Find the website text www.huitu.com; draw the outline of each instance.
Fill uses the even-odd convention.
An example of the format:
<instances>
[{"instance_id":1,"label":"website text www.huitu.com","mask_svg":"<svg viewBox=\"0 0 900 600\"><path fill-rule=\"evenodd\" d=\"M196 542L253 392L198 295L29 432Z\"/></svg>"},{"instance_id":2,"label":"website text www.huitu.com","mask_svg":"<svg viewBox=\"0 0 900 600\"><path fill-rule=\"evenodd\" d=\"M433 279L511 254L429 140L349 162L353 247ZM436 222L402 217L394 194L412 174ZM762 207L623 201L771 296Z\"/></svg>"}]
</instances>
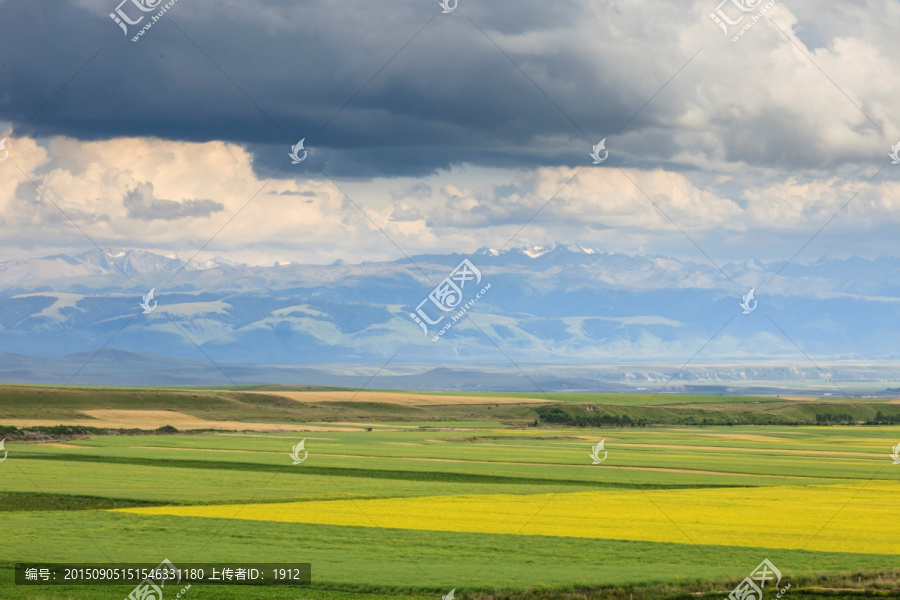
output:
<instances>
[{"instance_id":1,"label":"website text www.huitu.com","mask_svg":"<svg viewBox=\"0 0 900 600\"><path fill-rule=\"evenodd\" d=\"M131 42L137 42L141 36L155 24L178 0L171 0L165 4L157 14L150 17L151 20L141 28L136 35L131 38Z\"/></svg>"},{"instance_id":2,"label":"website text www.huitu.com","mask_svg":"<svg viewBox=\"0 0 900 600\"><path fill-rule=\"evenodd\" d=\"M770 0L757 14L753 16L749 22L743 26L731 40L733 42L737 42L744 33L749 30L752 26L764 16L768 9L772 7L779 0Z\"/></svg>"}]
</instances>

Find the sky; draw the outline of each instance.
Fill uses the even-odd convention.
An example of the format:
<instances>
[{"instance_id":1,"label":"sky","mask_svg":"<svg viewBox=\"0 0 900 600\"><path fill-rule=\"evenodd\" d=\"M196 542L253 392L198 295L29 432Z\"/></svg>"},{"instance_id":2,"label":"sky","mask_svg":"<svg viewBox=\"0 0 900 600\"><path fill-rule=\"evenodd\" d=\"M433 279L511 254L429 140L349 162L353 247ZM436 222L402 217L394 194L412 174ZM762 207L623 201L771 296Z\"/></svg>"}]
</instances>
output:
<instances>
[{"instance_id":1,"label":"sky","mask_svg":"<svg viewBox=\"0 0 900 600\"><path fill-rule=\"evenodd\" d=\"M811 262L820 257L900 255L900 167L888 156L900 139L900 58L896 50L900 5L892 0L840 2L731 0L725 2L462 0L447 14L435 0L358 1L82 0L56 3L0 0L0 136L9 155L0 163L0 260L83 252L96 246L137 248L178 256L223 257L252 264L384 260L425 253L470 253L482 247L511 248L558 242L625 254L658 254L699 261L788 260ZM603 139L609 157L596 166L589 153ZM717 8L735 24L725 33L710 16ZM302 138L307 157L296 165L287 154ZM131 39L166 5L166 13L136 40ZM120 26L109 16L117 9L136 24Z\"/></svg>"}]
</instances>

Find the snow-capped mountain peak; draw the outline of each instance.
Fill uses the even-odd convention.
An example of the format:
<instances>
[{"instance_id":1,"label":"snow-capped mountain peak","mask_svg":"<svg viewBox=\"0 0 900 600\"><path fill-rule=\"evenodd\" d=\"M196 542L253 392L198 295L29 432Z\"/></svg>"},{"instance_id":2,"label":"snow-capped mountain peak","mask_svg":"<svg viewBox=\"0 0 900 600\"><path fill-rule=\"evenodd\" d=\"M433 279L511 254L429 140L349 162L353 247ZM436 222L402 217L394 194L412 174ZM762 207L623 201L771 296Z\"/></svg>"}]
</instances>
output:
<instances>
[{"instance_id":1,"label":"snow-capped mountain peak","mask_svg":"<svg viewBox=\"0 0 900 600\"><path fill-rule=\"evenodd\" d=\"M144 250L114 247L106 247L99 250L95 249L72 256L61 254L35 258L13 260L0 262L0 285L33 280L47 280L99 276L124 273L129 275L162 272L173 272L179 270L207 270L222 267L239 267L244 265L218 257L208 260L188 262L176 256L168 256Z\"/></svg>"}]
</instances>

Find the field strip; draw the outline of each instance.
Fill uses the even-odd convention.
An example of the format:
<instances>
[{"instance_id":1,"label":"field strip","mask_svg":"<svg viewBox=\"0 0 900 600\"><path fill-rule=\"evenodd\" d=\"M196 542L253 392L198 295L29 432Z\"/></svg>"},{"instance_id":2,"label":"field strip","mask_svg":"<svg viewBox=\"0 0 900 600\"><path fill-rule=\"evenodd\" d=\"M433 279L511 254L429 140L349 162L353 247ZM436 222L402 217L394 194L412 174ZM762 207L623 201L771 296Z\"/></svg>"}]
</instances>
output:
<instances>
[{"instance_id":1,"label":"field strip","mask_svg":"<svg viewBox=\"0 0 900 600\"><path fill-rule=\"evenodd\" d=\"M409 406L421 406L511 404L545 404L552 402L544 398L516 398L481 396L430 395L424 394L370 391L360 392L300 392L280 391L258 392L254 391L249 393L284 397L299 402L309 403L326 402L382 403Z\"/></svg>"},{"instance_id":2,"label":"field strip","mask_svg":"<svg viewBox=\"0 0 900 600\"><path fill-rule=\"evenodd\" d=\"M607 449L618 445L621 449L636 448L656 448L676 450L685 450L684 455L690 455L692 451L714 454L745 453L782 454L782 453L862 458L869 457L881 457L884 452L852 452L813 450L745 447L733 446L711 446L633 443L607 435ZM479 446L488 446L504 448L525 448L534 450L537 446L524 444L486 442L478 440L474 442ZM443 439L429 438L424 441L439 443L460 443L464 440L454 439ZM572 449L576 445L560 443L546 446L555 449ZM572 436L576 439L590 440L596 442L600 436ZM523 440L516 438L509 438L517 442Z\"/></svg>"},{"instance_id":3,"label":"field strip","mask_svg":"<svg viewBox=\"0 0 900 600\"><path fill-rule=\"evenodd\" d=\"M339 425L361 427L370 427L377 428L379 431L388 428L404 430L418 430L420 426L414 425L404 425L394 424L386 425L382 423L346 422L323 422L327 425Z\"/></svg>"},{"instance_id":4,"label":"field strip","mask_svg":"<svg viewBox=\"0 0 900 600\"><path fill-rule=\"evenodd\" d=\"M464 464L527 466L581 468L581 465L566 463L483 460L459 458L418 457L381 455L365 455L316 452L315 456L364 460L385 460L433 462ZM748 473L663 467L597 465L592 467L598 469L618 469L634 471L641 471L726 476L779 479L795 479L799 481L806 480L809 476L801 476ZM211 452L278 455L287 453L282 450L264 450L201 448L170 445L156 446L136 445L128 448L155 451L189 452ZM91 446L57 443L39 443L43 446L60 447L68 449L85 450L95 449Z\"/></svg>"},{"instance_id":5,"label":"field strip","mask_svg":"<svg viewBox=\"0 0 900 600\"><path fill-rule=\"evenodd\" d=\"M783 438L754 434L744 434L722 433L696 433L696 435L711 437L730 439L748 440L755 441L772 441L781 442L785 440Z\"/></svg>"},{"instance_id":6,"label":"field strip","mask_svg":"<svg viewBox=\"0 0 900 600\"><path fill-rule=\"evenodd\" d=\"M361 455L326 453L316 452L315 457L327 457L361 459L411 461L475 464L488 466L495 465L522 465L527 466L581 468L583 466L564 463L541 463L529 462L419 457L379 455ZM791 479L803 481L809 476L800 476L746 473L661 467L617 466L598 465L591 468L600 469L619 469L633 471L640 471L743 477L774 479ZM191 452L211 452L278 455L287 453L281 450L261 450L200 448L177 446L145 446L129 446L129 448L154 451ZM39 443L43 446L59 447L78 450L92 450L96 447L59 443Z\"/></svg>"},{"instance_id":7,"label":"field strip","mask_svg":"<svg viewBox=\"0 0 900 600\"><path fill-rule=\"evenodd\" d=\"M324 453L317 452L315 456L322 456L361 459L394 460L402 460L434 462L461 463L487 465L512 465L564 467L581 469L583 465L576 465L568 463L544 463L508 461L440 458L424 457L407 457L376 455L359 455ZM723 475L759 478L793 479L802 480L809 478L805 476L773 475L762 475L755 473L744 473L720 471L700 470L660 467L615 466L597 465L591 467L601 469L618 469L629 470L710 475ZM188 448L178 448L179 451Z\"/></svg>"},{"instance_id":8,"label":"field strip","mask_svg":"<svg viewBox=\"0 0 900 600\"><path fill-rule=\"evenodd\" d=\"M129 446L129 448L148 450L160 450L182 452L186 451L209 452L222 452L231 453L254 454L287 454L283 451L265 450L224 449L212 448L199 448L175 446Z\"/></svg>"},{"instance_id":9,"label":"field strip","mask_svg":"<svg viewBox=\"0 0 900 600\"><path fill-rule=\"evenodd\" d=\"M75 425L88 427L118 429L154 429L168 425L181 429L202 429L276 432L280 431L307 432L332 431L337 432L360 432L360 427L303 425L279 423L227 421L212 421L175 411L151 410L94 409L78 411L89 417L82 419L3 419L4 424L20 427L41 426ZM391 431L385 428L379 431Z\"/></svg>"},{"instance_id":10,"label":"field strip","mask_svg":"<svg viewBox=\"0 0 900 600\"><path fill-rule=\"evenodd\" d=\"M792 449L727 446L708 446L653 444L619 442L624 447L659 448L668 449L709 451L747 453L781 454L786 453L795 454L852 457L881 457L884 452L858 452Z\"/></svg>"},{"instance_id":11,"label":"field strip","mask_svg":"<svg viewBox=\"0 0 900 600\"><path fill-rule=\"evenodd\" d=\"M441 531L533 535L808 550L826 552L898 554L897 533L900 529L900 511L895 510L900 484L881 482L855 485L634 491L628 490L526 495L500 494L262 504L129 508L112 510L137 515L162 515ZM809 539L824 526L814 540Z\"/></svg>"}]
</instances>

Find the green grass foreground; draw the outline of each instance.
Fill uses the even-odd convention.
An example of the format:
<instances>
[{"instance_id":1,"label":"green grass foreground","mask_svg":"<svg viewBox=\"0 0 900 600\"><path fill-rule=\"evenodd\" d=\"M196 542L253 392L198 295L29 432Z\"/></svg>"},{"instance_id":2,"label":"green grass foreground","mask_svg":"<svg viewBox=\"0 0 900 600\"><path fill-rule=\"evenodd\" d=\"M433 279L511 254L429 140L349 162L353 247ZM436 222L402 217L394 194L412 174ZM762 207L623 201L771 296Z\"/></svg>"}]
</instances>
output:
<instances>
[{"instance_id":1,"label":"green grass foreground","mask_svg":"<svg viewBox=\"0 0 900 600\"><path fill-rule=\"evenodd\" d=\"M550 494L589 491L742 488L751 496L758 487L843 485L863 488L870 482L900 482L900 466L890 465L889 449L900 441L900 426L741 426L588 428L548 424L533 425L535 405L447 406L376 408L390 418L366 414L374 430L287 432L219 432L142 435L85 435L62 430L10 437L5 444L10 457L0 466L0 596L12 600L126 598L132 586L23 587L13 585L11 565L17 562L175 562L311 562L312 586L268 588L194 585L184 598L223 600L326 600L437 599L454 587L460 600L532 600L722 598L765 557L780 566L795 598L857 598L900 594L900 553L874 554L817 551L814 531L803 549L755 547L400 529L122 513L109 509L169 505L204 505L496 494ZM80 410L99 408L177 410L209 419L258 421L260 408L233 391L105 390L62 390L56 396L43 389L22 387L10 398L0 388L0 411L5 414L37 411L35 393L62 425ZM288 422L318 424L351 420L333 405L299 406L294 401L253 397ZM752 410L808 411L817 403L774 400L739 399L729 402L692 401L681 409ZM588 451L602 438L610 455L601 465L591 466ZM310 459L295 467L287 453L304 437ZM616 519L600 505L585 508L586 519ZM593 404L579 397L576 402L548 405L570 410ZM882 402L836 409L893 410ZM675 404L647 409L669 410ZM831 515L821 515L823 528Z\"/></svg>"}]
</instances>

